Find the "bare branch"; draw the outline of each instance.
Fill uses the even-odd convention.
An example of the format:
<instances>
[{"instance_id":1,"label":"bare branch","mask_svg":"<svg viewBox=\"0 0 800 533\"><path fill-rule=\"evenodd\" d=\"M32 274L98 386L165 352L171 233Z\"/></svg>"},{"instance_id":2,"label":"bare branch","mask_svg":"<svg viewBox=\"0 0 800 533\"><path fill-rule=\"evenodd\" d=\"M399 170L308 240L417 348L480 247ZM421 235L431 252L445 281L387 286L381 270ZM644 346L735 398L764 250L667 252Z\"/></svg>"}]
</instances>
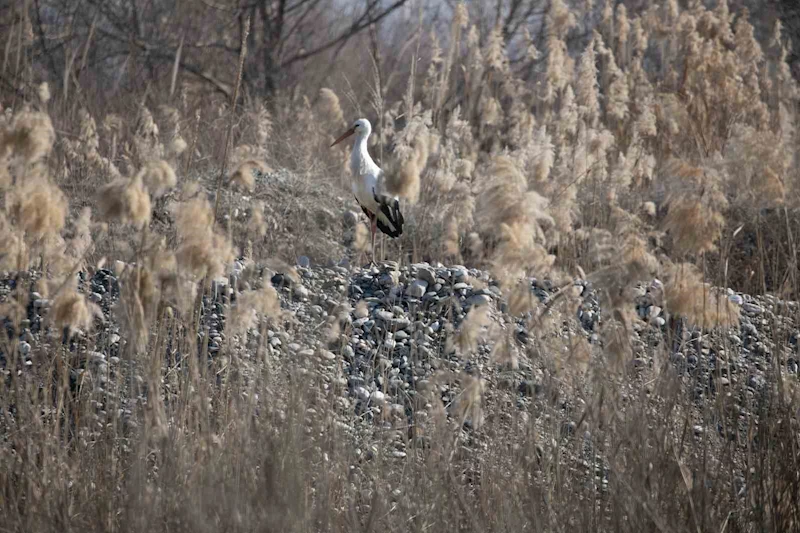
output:
<instances>
[{"instance_id":1,"label":"bare branch","mask_svg":"<svg viewBox=\"0 0 800 533\"><path fill-rule=\"evenodd\" d=\"M230 6L221 5L211 0L198 0L205 6L216 10L230 13L234 14L238 14L238 13L242 8Z\"/></svg>"},{"instance_id":2,"label":"bare branch","mask_svg":"<svg viewBox=\"0 0 800 533\"><path fill-rule=\"evenodd\" d=\"M181 58L179 62L181 68L211 84L215 89L227 97L230 97L233 89L230 85L218 79L208 71ZM176 50L170 51L155 48L155 47L137 39L126 40L114 34L101 29L100 32L107 37L123 42L128 42L134 45L141 50L147 52L150 57L160 60L161 62L170 63L176 59Z\"/></svg>"},{"instance_id":3,"label":"bare branch","mask_svg":"<svg viewBox=\"0 0 800 533\"><path fill-rule=\"evenodd\" d=\"M328 42L309 51L300 53L282 63L281 66L285 67L295 63L312 57L320 53L330 49L342 43L346 43L350 39L373 23L378 22L405 4L408 0L397 0L378 15L374 17L369 17L371 10L378 2L373 2L357 20L340 36Z\"/></svg>"}]
</instances>

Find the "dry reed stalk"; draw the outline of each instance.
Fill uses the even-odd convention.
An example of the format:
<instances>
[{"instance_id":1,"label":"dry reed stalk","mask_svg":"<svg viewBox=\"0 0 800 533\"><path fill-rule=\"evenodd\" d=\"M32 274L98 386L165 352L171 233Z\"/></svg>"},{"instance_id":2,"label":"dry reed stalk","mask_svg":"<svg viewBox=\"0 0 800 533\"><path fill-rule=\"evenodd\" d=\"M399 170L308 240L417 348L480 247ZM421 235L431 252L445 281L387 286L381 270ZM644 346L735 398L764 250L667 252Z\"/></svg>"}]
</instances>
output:
<instances>
[{"instance_id":1,"label":"dry reed stalk","mask_svg":"<svg viewBox=\"0 0 800 533\"><path fill-rule=\"evenodd\" d=\"M249 14L245 21L240 42L240 51L236 82L234 86L234 90L231 99L231 113L222 153L220 173L217 182L213 215L214 225L216 220L217 216L223 180L226 173L226 165L232 137L235 119L235 111L242 79L245 58L247 53L247 40L250 29L250 18Z\"/></svg>"},{"instance_id":2,"label":"dry reed stalk","mask_svg":"<svg viewBox=\"0 0 800 533\"><path fill-rule=\"evenodd\" d=\"M460 51L461 32L469 25L469 16L467 8L463 2L459 2L455 9L451 24L450 44L438 84L438 89L433 107L434 113L433 124L441 122L437 119L442 116L442 108L445 100L445 96L450 88L450 78L455 60Z\"/></svg>"},{"instance_id":3,"label":"dry reed stalk","mask_svg":"<svg viewBox=\"0 0 800 533\"><path fill-rule=\"evenodd\" d=\"M263 203L259 202L252 207L251 214L248 224L247 230L262 238L266 235L269 229L265 219Z\"/></svg>"},{"instance_id":4,"label":"dry reed stalk","mask_svg":"<svg viewBox=\"0 0 800 533\"><path fill-rule=\"evenodd\" d=\"M175 59L173 63L172 73L170 79L170 83L169 96L173 97L176 85L181 58L184 42L185 36L182 32L180 42L175 54Z\"/></svg>"}]
</instances>

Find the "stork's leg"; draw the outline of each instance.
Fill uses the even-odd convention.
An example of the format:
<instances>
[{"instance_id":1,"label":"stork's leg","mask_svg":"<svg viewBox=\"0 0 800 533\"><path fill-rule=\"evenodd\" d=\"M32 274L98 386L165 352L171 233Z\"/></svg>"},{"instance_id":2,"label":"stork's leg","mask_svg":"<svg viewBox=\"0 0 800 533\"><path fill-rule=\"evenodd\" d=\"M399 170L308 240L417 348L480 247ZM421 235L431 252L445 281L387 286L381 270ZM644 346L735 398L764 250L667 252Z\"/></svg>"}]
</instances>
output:
<instances>
[{"instance_id":1,"label":"stork's leg","mask_svg":"<svg viewBox=\"0 0 800 533\"><path fill-rule=\"evenodd\" d=\"M371 261L373 264L377 264L375 260L375 246L377 227L377 216L373 216L371 219L371 240L372 250Z\"/></svg>"}]
</instances>

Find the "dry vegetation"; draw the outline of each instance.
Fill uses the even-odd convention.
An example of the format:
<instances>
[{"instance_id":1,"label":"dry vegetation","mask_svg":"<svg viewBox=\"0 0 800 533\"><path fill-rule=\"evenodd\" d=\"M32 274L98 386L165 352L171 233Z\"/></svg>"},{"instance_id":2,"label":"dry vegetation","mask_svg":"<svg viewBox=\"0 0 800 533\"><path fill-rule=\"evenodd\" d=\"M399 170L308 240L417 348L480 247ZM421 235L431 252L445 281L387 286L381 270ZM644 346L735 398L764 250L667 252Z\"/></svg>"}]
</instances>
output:
<instances>
[{"instance_id":1,"label":"dry vegetation","mask_svg":"<svg viewBox=\"0 0 800 533\"><path fill-rule=\"evenodd\" d=\"M4 326L0 351L0 531L569 531L799 531L800 501L797 376L786 371L788 331L776 324L768 386L749 400L746 416L732 406L746 384L697 405L669 360L696 329L713 349L731 349L726 328L738 326L740 309L717 286L799 300L795 235L800 233L800 176L797 123L800 89L789 68L791 48L776 19L755 30L746 8L733 13L726 3L669 0L651 4L554 0L537 4L537 24L511 31L475 6L457 5L440 31L430 32L412 5L382 50L376 22L358 46L371 51L316 91L276 90L265 101L247 75L263 43L225 28L228 49L241 39L239 70L218 76L201 69L196 48L178 56L162 82L101 98L103 84L89 84L84 67L96 52L90 40L64 48L71 69L58 81L37 64L32 6L21 1L3 48L3 77L20 88L0 93L0 269L11 282L0 305ZM226 304L230 332L218 356L208 358L202 299L237 258L294 276L284 262L325 250L306 227L318 206L354 206L347 183L347 151L326 148L346 124L363 115L374 124L371 151L388 173L388 186L402 197L407 229L402 239L385 243L384 257L404 264L425 261L472 266L490 271L502 288L504 310L523 324L531 341L523 347L478 307L458 324L442 311L452 342L442 348L469 360L481 339L490 338L495 371L533 362L544 371L542 402L529 413L488 393L496 374L459 377L462 394L452 406L402 430L410 444L403 460L380 454L365 462L335 423L334 384L292 358L274 359L264 345L267 329L290 332L306 343L310 332L294 331L268 278L246 271L239 298ZM649 284L661 279L658 304L668 312L667 339L649 349L655 365L635 374L630 368L639 321L631 306L639 284ZM596 343L553 335L574 318L574 278L588 279L602 297L603 321ZM105 317L76 280L105 266L118 276L122 296L112 311L123 341L106 334ZM319 205L276 205L256 177L287 167L297 179L296 198L318 198ZM335 231L353 263L363 260L370 236L360 222ZM30 307L43 298L52 302L38 334L21 339ZM532 297L526 277L548 278L561 289L547 306ZM691 430L697 426L747 429L736 439ZM782 307L775 315L781 324L794 320L797 307ZM326 333L329 346L349 334L337 326ZM576 421L567 433L561 424L566 411ZM387 430L375 427L374 440L383 443ZM99 23L99 36L114 34Z\"/></svg>"}]
</instances>

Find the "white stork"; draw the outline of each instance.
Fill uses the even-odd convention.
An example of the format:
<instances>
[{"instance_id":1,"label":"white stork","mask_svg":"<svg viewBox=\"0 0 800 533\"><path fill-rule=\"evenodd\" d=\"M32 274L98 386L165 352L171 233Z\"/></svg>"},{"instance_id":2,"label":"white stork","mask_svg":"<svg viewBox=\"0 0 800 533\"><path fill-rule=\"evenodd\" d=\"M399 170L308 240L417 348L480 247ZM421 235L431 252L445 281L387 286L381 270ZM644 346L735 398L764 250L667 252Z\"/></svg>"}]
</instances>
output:
<instances>
[{"instance_id":1,"label":"white stork","mask_svg":"<svg viewBox=\"0 0 800 533\"><path fill-rule=\"evenodd\" d=\"M382 169L378 167L369 154L367 142L372 130L370 122L366 119L362 118L355 121L352 127L346 131L337 139L333 142L332 147L354 134L356 135L351 156L350 166L353 180L352 187L356 200L371 223L372 251L372 263L374 263L376 229L392 238L397 238L402 234L404 218L400 210L398 197L389 195L384 192L384 174Z\"/></svg>"}]
</instances>

